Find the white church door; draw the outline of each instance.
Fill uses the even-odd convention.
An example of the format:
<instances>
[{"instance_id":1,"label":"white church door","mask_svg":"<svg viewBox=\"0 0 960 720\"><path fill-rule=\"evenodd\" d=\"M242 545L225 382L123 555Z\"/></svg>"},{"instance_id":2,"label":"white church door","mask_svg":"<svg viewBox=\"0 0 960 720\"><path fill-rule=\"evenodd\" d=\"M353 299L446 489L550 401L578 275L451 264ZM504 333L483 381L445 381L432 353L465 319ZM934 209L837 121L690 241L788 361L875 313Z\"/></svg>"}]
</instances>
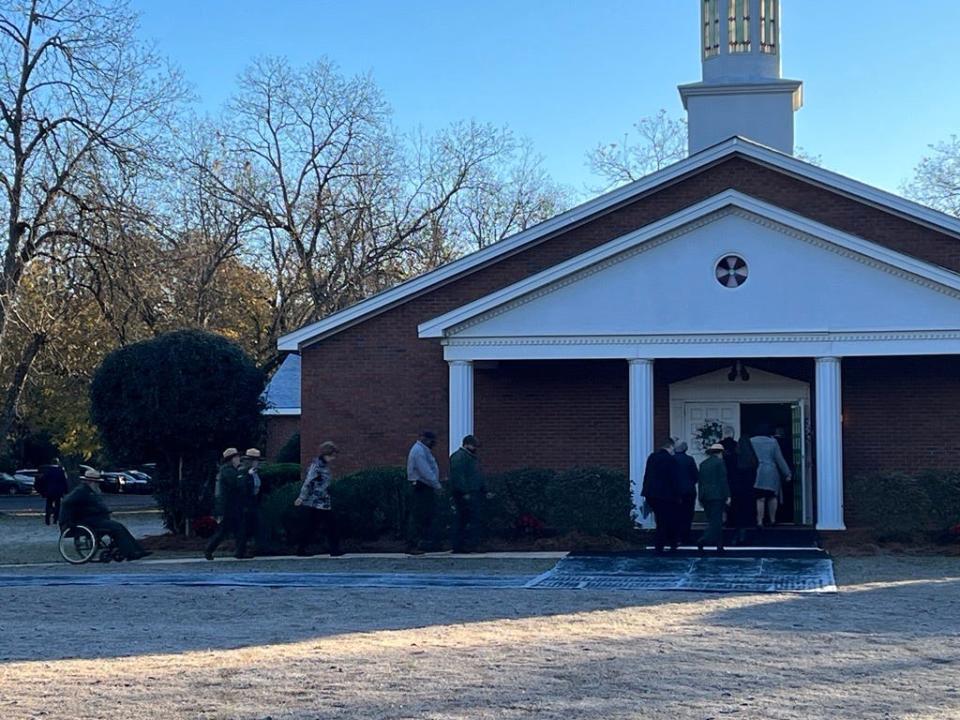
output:
<instances>
[{"instance_id":1,"label":"white church door","mask_svg":"<svg viewBox=\"0 0 960 720\"><path fill-rule=\"evenodd\" d=\"M740 404L736 402L689 402L684 404L683 414L684 418L682 435L679 439L685 441L688 446L688 454L695 459L698 465L706 458L706 448L728 436L740 438Z\"/></svg>"}]
</instances>

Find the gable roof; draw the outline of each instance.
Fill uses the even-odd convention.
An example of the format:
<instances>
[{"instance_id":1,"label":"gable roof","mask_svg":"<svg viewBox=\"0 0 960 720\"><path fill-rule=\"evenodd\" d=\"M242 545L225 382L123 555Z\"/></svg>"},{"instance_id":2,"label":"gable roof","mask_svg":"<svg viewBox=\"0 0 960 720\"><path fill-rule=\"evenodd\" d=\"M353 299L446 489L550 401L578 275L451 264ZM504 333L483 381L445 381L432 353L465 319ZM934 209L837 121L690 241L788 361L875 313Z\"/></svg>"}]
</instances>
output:
<instances>
[{"instance_id":1,"label":"gable roof","mask_svg":"<svg viewBox=\"0 0 960 720\"><path fill-rule=\"evenodd\" d=\"M665 218L647 225L533 275L423 323L417 328L421 338L442 338L457 328L496 309L532 296L545 288L614 258L631 249L693 224L702 219L716 214L732 206L809 236L817 237L847 251L925 282L960 297L960 274L915 258L809 219L766 202L731 189L722 192Z\"/></svg>"},{"instance_id":2,"label":"gable roof","mask_svg":"<svg viewBox=\"0 0 960 720\"><path fill-rule=\"evenodd\" d=\"M300 415L301 409L300 389L301 385L301 356L289 353L268 383L262 395L265 407L261 414L265 415Z\"/></svg>"},{"instance_id":3,"label":"gable roof","mask_svg":"<svg viewBox=\"0 0 960 720\"><path fill-rule=\"evenodd\" d=\"M294 351L404 302L416 296L526 248L547 237L728 158L739 155L776 170L903 217L911 221L960 238L960 220L922 205L814 165L742 137L733 137L638 180L609 192L530 228L364 300L280 338L277 347L282 351Z\"/></svg>"}]
</instances>

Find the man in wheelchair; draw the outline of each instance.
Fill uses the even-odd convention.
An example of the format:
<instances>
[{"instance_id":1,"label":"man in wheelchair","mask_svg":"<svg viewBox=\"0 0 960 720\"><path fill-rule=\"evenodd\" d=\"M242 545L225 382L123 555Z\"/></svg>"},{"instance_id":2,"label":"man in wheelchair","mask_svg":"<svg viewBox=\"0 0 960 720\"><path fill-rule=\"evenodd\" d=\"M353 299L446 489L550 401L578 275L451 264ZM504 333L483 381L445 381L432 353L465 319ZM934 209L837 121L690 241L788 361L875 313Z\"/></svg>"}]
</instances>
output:
<instances>
[{"instance_id":1,"label":"man in wheelchair","mask_svg":"<svg viewBox=\"0 0 960 720\"><path fill-rule=\"evenodd\" d=\"M97 486L102 478L97 470L86 470L81 483L62 500L59 519L61 531L77 525L85 525L96 533L109 535L122 556L127 560L136 560L151 554L143 548L124 525L110 518L110 512L103 499Z\"/></svg>"}]
</instances>

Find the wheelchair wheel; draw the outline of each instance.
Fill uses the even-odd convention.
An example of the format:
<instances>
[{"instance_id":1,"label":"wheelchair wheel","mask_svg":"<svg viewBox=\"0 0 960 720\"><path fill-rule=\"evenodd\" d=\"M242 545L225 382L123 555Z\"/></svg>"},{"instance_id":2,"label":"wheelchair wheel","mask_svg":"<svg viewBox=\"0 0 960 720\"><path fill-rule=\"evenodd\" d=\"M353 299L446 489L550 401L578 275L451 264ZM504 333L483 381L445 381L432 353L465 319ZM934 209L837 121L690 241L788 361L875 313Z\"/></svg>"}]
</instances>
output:
<instances>
[{"instance_id":1,"label":"wheelchair wheel","mask_svg":"<svg viewBox=\"0 0 960 720\"><path fill-rule=\"evenodd\" d=\"M88 562L97 553L98 545L96 536L92 530L85 526L75 526L62 531L59 542L59 550L61 555L69 564L82 564Z\"/></svg>"}]
</instances>

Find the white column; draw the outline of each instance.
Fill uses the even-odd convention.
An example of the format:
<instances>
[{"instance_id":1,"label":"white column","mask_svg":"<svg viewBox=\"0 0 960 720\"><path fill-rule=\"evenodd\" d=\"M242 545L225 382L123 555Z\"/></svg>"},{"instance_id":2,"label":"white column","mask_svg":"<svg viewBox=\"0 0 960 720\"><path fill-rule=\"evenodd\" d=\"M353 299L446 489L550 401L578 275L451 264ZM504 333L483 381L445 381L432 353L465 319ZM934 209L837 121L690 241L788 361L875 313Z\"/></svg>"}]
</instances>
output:
<instances>
[{"instance_id":1,"label":"white column","mask_svg":"<svg viewBox=\"0 0 960 720\"><path fill-rule=\"evenodd\" d=\"M640 495L646 461L654 446L653 426L654 420L654 400L653 359L629 359L629 470L635 520L644 527L653 527L654 523L652 515L645 519L641 517L639 512L642 500Z\"/></svg>"},{"instance_id":2,"label":"white column","mask_svg":"<svg viewBox=\"0 0 960 720\"><path fill-rule=\"evenodd\" d=\"M817 528L823 530L845 530L843 512L843 484L841 374L841 360L836 357L816 357L816 418L817 518Z\"/></svg>"},{"instance_id":3,"label":"white column","mask_svg":"<svg viewBox=\"0 0 960 720\"><path fill-rule=\"evenodd\" d=\"M472 361L454 360L449 362L449 450L451 454L460 447L463 437L474 432L474 384L473 365Z\"/></svg>"}]
</instances>

